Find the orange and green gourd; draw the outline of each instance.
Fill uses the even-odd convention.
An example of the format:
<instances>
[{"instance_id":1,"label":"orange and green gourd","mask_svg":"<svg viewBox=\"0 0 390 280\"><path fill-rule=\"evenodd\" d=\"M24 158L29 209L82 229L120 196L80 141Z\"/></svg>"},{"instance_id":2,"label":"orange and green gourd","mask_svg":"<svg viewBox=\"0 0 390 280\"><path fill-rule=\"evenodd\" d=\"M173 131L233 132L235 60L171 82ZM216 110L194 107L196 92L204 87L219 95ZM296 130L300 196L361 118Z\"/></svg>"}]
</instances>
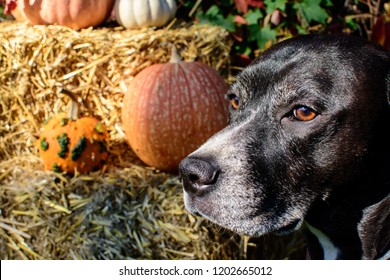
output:
<instances>
[{"instance_id":1,"label":"orange and green gourd","mask_svg":"<svg viewBox=\"0 0 390 280\"><path fill-rule=\"evenodd\" d=\"M61 113L49 119L45 124L41 131L40 136L37 142L38 149L43 161L45 169L57 172L63 172L73 174L76 169L78 173L83 173L99 169L105 164L108 157L109 136L106 127L96 117L80 117L78 114L78 105L73 95L71 99L70 114Z\"/></svg>"}]
</instances>

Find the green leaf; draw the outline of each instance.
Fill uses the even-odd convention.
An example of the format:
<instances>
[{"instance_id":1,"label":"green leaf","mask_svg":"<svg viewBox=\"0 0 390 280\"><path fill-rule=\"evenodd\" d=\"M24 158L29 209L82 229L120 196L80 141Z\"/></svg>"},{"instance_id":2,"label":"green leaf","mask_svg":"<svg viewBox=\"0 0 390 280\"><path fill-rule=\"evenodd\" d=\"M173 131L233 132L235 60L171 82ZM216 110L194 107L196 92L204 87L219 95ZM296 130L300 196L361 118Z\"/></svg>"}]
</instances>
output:
<instances>
[{"instance_id":1,"label":"green leaf","mask_svg":"<svg viewBox=\"0 0 390 280\"><path fill-rule=\"evenodd\" d=\"M221 0L220 3L220 5L225 5L223 6L232 7L230 6L234 5L234 0Z\"/></svg>"},{"instance_id":2,"label":"green leaf","mask_svg":"<svg viewBox=\"0 0 390 280\"><path fill-rule=\"evenodd\" d=\"M260 30L260 35L257 39L257 43L259 47L260 48L264 48L266 43L271 40L273 42L277 41L276 40L276 31L271 29L269 25Z\"/></svg>"},{"instance_id":3,"label":"green leaf","mask_svg":"<svg viewBox=\"0 0 390 280\"><path fill-rule=\"evenodd\" d=\"M333 7L333 5L332 0L322 0L323 4L324 2L325 7Z\"/></svg>"},{"instance_id":4,"label":"green leaf","mask_svg":"<svg viewBox=\"0 0 390 280\"><path fill-rule=\"evenodd\" d=\"M242 52L242 54L250 56L251 52L252 54L252 49L250 47L246 47L244 52Z\"/></svg>"},{"instance_id":5,"label":"green leaf","mask_svg":"<svg viewBox=\"0 0 390 280\"><path fill-rule=\"evenodd\" d=\"M280 11L285 11L286 7L287 0L265 0L264 3L266 6L266 13L269 14L270 14L277 9L282 10Z\"/></svg>"},{"instance_id":6,"label":"green leaf","mask_svg":"<svg viewBox=\"0 0 390 280\"><path fill-rule=\"evenodd\" d=\"M311 21L315 21L319 23L325 23L328 16L327 12L320 6L321 2L321 0L304 0L300 3L295 3L295 8L299 11L297 12L301 12L306 19L309 24Z\"/></svg>"},{"instance_id":7,"label":"green leaf","mask_svg":"<svg viewBox=\"0 0 390 280\"><path fill-rule=\"evenodd\" d=\"M267 42L271 40L271 41L275 42L276 40L276 31L271 29L269 25L266 25L268 26L262 28L261 29L259 25L250 25L248 26L249 34L248 41L256 41L259 48L262 49L264 48Z\"/></svg>"},{"instance_id":8,"label":"green leaf","mask_svg":"<svg viewBox=\"0 0 390 280\"><path fill-rule=\"evenodd\" d=\"M245 42L241 42L238 44L234 44L233 47L235 53L238 54L244 54L249 56L252 52L252 48L246 43Z\"/></svg>"},{"instance_id":9,"label":"green leaf","mask_svg":"<svg viewBox=\"0 0 390 280\"><path fill-rule=\"evenodd\" d=\"M248 23L248 25L253 25L258 24L260 19L263 18L263 15L259 8L254 10L252 9L248 11L248 12L245 16L245 18Z\"/></svg>"},{"instance_id":10,"label":"green leaf","mask_svg":"<svg viewBox=\"0 0 390 280\"><path fill-rule=\"evenodd\" d=\"M303 27L298 24L295 24L295 28L297 29L298 33L302 35L304 34L308 34L308 30L307 30Z\"/></svg>"},{"instance_id":11,"label":"green leaf","mask_svg":"<svg viewBox=\"0 0 390 280\"><path fill-rule=\"evenodd\" d=\"M211 18L214 17L218 17L220 13L220 10L218 6L214 5L213 6L212 5L206 13L206 17L207 16Z\"/></svg>"},{"instance_id":12,"label":"green leaf","mask_svg":"<svg viewBox=\"0 0 390 280\"><path fill-rule=\"evenodd\" d=\"M186 0L188 1L184 1L183 6L190 9L191 8L195 5L197 1L195 0Z\"/></svg>"},{"instance_id":13,"label":"green leaf","mask_svg":"<svg viewBox=\"0 0 390 280\"><path fill-rule=\"evenodd\" d=\"M199 12L197 13L197 17L199 21L200 24L204 24L215 25L220 26L231 32L235 31L234 19L234 15L229 15L229 16L225 18L222 14L222 13L218 6L214 5L213 5L205 12L207 13Z\"/></svg>"},{"instance_id":14,"label":"green leaf","mask_svg":"<svg viewBox=\"0 0 390 280\"><path fill-rule=\"evenodd\" d=\"M256 41L258 36L259 36L260 32L260 28L261 28L259 24L250 24L252 25L248 25L248 37L247 39L249 42Z\"/></svg>"},{"instance_id":15,"label":"green leaf","mask_svg":"<svg viewBox=\"0 0 390 280\"><path fill-rule=\"evenodd\" d=\"M359 25L354 21L354 19L346 17L345 19L347 26L353 30L358 30Z\"/></svg>"}]
</instances>

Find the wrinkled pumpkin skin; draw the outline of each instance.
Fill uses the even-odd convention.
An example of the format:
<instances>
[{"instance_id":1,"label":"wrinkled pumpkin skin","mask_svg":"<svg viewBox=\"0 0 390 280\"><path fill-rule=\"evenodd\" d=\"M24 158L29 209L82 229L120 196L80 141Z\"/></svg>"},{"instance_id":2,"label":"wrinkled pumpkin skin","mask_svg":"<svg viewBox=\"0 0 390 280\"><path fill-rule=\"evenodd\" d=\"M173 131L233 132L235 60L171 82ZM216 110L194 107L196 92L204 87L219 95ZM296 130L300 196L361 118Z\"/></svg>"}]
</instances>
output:
<instances>
[{"instance_id":1,"label":"wrinkled pumpkin skin","mask_svg":"<svg viewBox=\"0 0 390 280\"><path fill-rule=\"evenodd\" d=\"M45 169L57 172L63 172L73 174L76 168L79 173L83 173L98 169L106 162L108 155L109 135L104 125L95 118L91 117L83 117L76 120L71 120L64 112L48 120L41 133L37 143L40 154L43 160Z\"/></svg>"},{"instance_id":2,"label":"wrinkled pumpkin skin","mask_svg":"<svg viewBox=\"0 0 390 280\"><path fill-rule=\"evenodd\" d=\"M181 62L176 63L155 64L146 68L137 75L130 83L124 97L122 112L122 123L128 142L138 157L146 164L168 172L176 172L178 165L182 159L195 150L216 132L227 125L227 116L228 104L224 97L229 87L214 69L200 62Z\"/></svg>"},{"instance_id":3,"label":"wrinkled pumpkin skin","mask_svg":"<svg viewBox=\"0 0 390 280\"><path fill-rule=\"evenodd\" d=\"M25 20L34 25L47 25L54 24L66 26L75 29L79 29L98 25L104 22L111 13L115 0L18 0L16 9L11 13L19 20Z\"/></svg>"}]
</instances>

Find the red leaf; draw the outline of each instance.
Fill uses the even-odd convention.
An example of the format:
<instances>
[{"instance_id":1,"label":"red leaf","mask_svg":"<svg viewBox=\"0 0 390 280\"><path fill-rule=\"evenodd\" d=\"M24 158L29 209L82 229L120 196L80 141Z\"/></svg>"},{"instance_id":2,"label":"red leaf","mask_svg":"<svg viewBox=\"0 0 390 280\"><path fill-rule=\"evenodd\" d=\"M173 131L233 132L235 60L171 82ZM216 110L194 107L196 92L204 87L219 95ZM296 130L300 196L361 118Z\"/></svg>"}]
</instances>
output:
<instances>
[{"instance_id":1,"label":"red leaf","mask_svg":"<svg viewBox=\"0 0 390 280\"><path fill-rule=\"evenodd\" d=\"M234 18L234 22L237 23L244 25L248 24L247 23L247 22L242 16L236 15Z\"/></svg>"},{"instance_id":2,"label":"red leaf","mask_svg":"<svg viewBox=\"0 0 390 280\"><path fill-rule=\"evenodd\" d=\"M373 27L371 36L371 40L377 43L378 43L388 50L390 50L390 22L387 22L385 18L381 15L376 21Z\"/></svg>"},{"instance_id":3,"label":"red leaf","mask_svg":"<svg viewBox=\"0 0 390 280\"><path fill-rule=\"evenodd\" d=\"M235 2L236 8L243 13L246 14L248 10L248 0L234 0Z\"/></svg>"},{"instance_id":4,"label":"red leaf","mask_svg":"<svg viewBox=\"0 0 390 280\"><path fill-rule=\"evenodd\" d=\"M252 7L260 8L264 8L264 5L263 0L247 0L248 5Z\"/></svg>"},{"instance_id":5,"label":"red leaf","mask_svg":"<svg viewBox=\"0 0 390 280\"><path fill-rule=\"evenodd\" d=\"M378 43L382 45L384 45L386 35L385 34L385 23L382 17L378 17L378 18L373 27L371 36L371 40Z\"/></svg>"},{"instance_id":6,"label":"red leaf","mask_svg":"<svg viewBox=\"0 0 390 280\"><path fill-rule=\"evenodd\" d=\"M243 67L243 68L248 66L252 61L250 57L244 54L240 54L238 55L233 55L231 59L232 59L232 65L238 66L239 67Z\"/></svg>"},{"instance_id":7,"label":"red leaf","mask_svg":"<svg viewBox=\"0 0 390 280\"><path fill-rule=\"evenodd\" d=\"M16 10L17 4L17 0L6 0L5 6L4 7L4 11L3 11L5 15L9 15L15 8Z\"/></svg>"},{"instance_id":8,"label":"red leaf","mask_svg":"<svg viewBox=\"0 0 390 280\"><path fill-rule=\"evenodd\" d=\"M241 42L243 41L243 37L242 37L240 33L240 35L235 33L233 33L231 34L235 41L242 43Z\"/></svg>"},{"instance_id":9,"label":"red leaf","mask_svg":"<svg viewBox=\"0 0 390 280\"><path fill-rule=\"evenodd\" d=\"M248 11L248 6L254 7L257 8L259 7L264 8L264 5L263 0L234 0L236 5L236 8L244 14L246 14Z\"/></svg>"}]
</instances>

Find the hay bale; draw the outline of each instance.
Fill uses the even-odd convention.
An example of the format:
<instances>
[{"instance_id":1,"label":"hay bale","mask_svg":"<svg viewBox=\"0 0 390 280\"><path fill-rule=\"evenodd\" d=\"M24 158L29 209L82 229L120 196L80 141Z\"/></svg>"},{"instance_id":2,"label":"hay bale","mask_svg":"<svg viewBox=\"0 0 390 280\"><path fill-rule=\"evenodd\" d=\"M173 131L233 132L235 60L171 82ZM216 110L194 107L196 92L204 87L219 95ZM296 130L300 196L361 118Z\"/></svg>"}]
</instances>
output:
<instances>
[{"instance_id":1,"label":"hay bale","mask_svg":"<svg viewBox=\"0 0 390 280\"><path fill-rule=\"evenodd\" d=\"M89 29L78 31L58 26L30 26L18 23L1 23L0 28L0 97L0 259L124 259L131 258L154 259L212 259L229 258L236 253L225 244L238 242L230 237L224 241L209 238L210 230L201 219L191 216L184 210L181 186L176 175L166 174L145 166L139 161L126 144L120 121L121 102L123 97L121 84L149 65L168 61L171 47L175 45L185 61L200 60L222 72L227 70L230 45L225 31L219 28L200 26L168 30L151 30L133 31L116 28ZM110 159L104 172L70 176L44 171L35 144L42 121L65 109L67 100L55 94L61 87L71 90L88 105L84 113L95 115L107 125L112 143Z\"/></svg>"},{"instance_id":2,"label":"hay bale","mask_svg":"<svg viewBox=\"0 0 390 280\"><path fill-rule=\"evenodd\" d=\"M209 238L210 230L201 219L191 216L185 211L182 201L182 189L176 177L140 166L110 168L105 174L97 172L86 175L70 177L50 172L45 172L39 169L39 160L33 156L27 156L0 163L0 169L2 173L0 193L0 202L2 213L0 220L0 259L7 259L218 259L222 259L240 256L232 249L238 247L235 239Z\"/></svg>"},{"instance_id":3,"label":"hay bale","mask_svg":"<svg viewBox=\"0 0 390 280\"><path fill-rule=\"evenodd\" d=\"M43 121L58 112L65 109L66 98L59 97L56 93L59 88L65 88L72 91L89 106L85 109L100 118L108 127L112 141L121 140L124 136L120 128L119 114L121 110L122 92L121 85L140 71L151 64L169 61L171 48L174 44L185 61L200 60L221 72L226 72L228 68L230 45L226 31L218 27L198 26L168 30L161 29L127 30L120 28L85 29L78 31L59 26L38 26L32 27L22 23L0 23L0 30L0 93L1 97L0 106L0 158L10 159L28 153L33 153L35 138Z\"/></svg>"}]
</instances>

